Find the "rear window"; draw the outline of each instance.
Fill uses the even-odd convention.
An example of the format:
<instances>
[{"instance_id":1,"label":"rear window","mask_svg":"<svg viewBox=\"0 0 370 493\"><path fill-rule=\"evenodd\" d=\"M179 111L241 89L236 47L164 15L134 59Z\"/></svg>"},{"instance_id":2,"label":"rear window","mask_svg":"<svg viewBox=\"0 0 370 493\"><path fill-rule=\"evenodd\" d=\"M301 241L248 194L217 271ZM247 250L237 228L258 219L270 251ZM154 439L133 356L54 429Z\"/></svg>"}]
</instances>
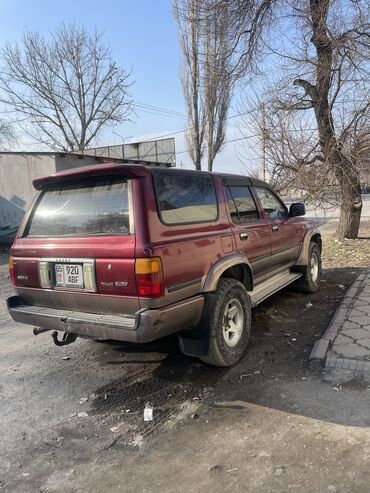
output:
<instances>
[{"instance_id":1,"label":"rear window","mask_svg":"<svg viewBox=\"0 0 370 493\"><path fill-rule=\"evenodd\" d=\"M167 173L153 173L154 182L159 212L161 218L164 223L169 225L176 224L206 222L216 221L218 215L216 195L212 177L208 175L169 172Z\"/></svg>"},{"instance_id":2,"label":"rear window","mask_svg":"<svg viewBox=\"0 0 370 493\"><path fill-rule=\"evenodd\" d=\"M128 234L130 230L129 217L128 185L127 180L113 179L100 179L68 184L45 191L42 195L31 218L28 228L27 236L55 236L109 234Z\"/></svg>"}]
</instances>

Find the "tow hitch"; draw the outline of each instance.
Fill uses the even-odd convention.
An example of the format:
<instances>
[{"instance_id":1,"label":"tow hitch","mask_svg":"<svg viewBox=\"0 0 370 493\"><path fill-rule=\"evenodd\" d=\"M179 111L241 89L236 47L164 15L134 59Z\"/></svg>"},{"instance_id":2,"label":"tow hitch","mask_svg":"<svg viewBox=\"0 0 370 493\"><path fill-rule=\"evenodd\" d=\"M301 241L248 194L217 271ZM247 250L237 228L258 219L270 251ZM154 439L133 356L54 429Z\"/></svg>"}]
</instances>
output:
<instances>
[{"instance_id":1,"label":"tow hitch","mask_svg":"<svg viewBox=\"0 0 370 493\"><path fill-rule=\"evenodd\" d=\"M71 333L65 332L63 335L62 340L58 340L58 333L57 331L53 331L51 335L56 346L62 346L70 344L76 341L77 337L77 335L73 333Z\"/></svg>"},{"instance_id":2,"label":"tow hitch","mask_svg":"<svg viewBox=\"0 0 370 493\"><path fill-rule=\"evenodd\" d=\"M65 332L63 335L61 340L58 339L58 331L53 331L51 335L53 339L53 342L58 346L62 346L70 344L76 341L77 337L78 337L77 334ZM35 336L40 334L51 330L52 329L34 327L33 329L33 333Z\"/></svg>"}]
</instances>

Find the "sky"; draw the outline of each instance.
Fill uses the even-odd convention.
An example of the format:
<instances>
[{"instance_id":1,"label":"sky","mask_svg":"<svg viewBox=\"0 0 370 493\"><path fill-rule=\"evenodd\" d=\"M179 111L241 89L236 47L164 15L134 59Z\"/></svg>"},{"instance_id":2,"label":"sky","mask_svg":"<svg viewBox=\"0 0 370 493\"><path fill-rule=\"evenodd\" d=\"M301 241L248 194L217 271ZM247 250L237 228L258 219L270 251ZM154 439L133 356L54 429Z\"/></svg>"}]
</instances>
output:
<instances>
[{"instance_id":1,"label":"sky","mask_svg":"<svg viewBox=\"0 0 370 493\"><path fill-rule=\"evenodd\" d=\"M136 104L161 107L177 114L170 115L136 106L136 115L132 115L132 122L126 122L104 136L104 140L98 143L103 145L127 143L177 132L174 136L176 140L177 166L191 167L191 160L185 151L184 132L178 132L186 127L186 118L179 72L180 64L180 53L178 44L176 23L172 14L171 0L144 0L140 1L128 0L117 1L109 0L65 0L57 2L48 0L0 0L0 44L17 41L22 37L24 29L35 30L46 36L63 22L74 22L91 30L96 29L103 32L107 41L111 47L114 60L122 67L132 71L132 82L131 93ZM239 141L226 144L223 151L216 160L214 169L219 171L240 172L243 166L241 161L245 155L249 165L254 165L256 150L251 148L250 153ZM227 130L226 141L233 140L241 136L240 131L236 126L237 119L231 118ZM229 116L239 113L237 98L234 99ZM31 142L21 142L23 148ZM256 148L256 141L250 143Z\"/></svg>"}]
</instances>

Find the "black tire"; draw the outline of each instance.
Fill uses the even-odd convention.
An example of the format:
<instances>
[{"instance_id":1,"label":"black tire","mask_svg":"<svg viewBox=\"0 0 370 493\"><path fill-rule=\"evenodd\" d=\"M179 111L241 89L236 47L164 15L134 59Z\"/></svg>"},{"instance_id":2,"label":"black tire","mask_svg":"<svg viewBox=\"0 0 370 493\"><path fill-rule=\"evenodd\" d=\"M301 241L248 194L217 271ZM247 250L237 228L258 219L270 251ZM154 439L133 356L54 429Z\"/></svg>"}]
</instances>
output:
<instances>
[{"instance_id":1,"label":"black tire","mask_svg":"<svg viewBox=\"0 0 370 493\"><path fill-rule=\"evenodd\" d=\"M308 293L313 293L318 291L320 286L322 271L321 254L319 246L315 243L311 242L309 247L308 264L302 271L302 276L296 284L299 290ZM314 264L316 267L312 268Z\"/></svg>"},{"instance_id":2,"label":"black tire","mask_svg":"<svg viewBox=\"0 0 370 493\"><path fill-rule=\"evenodd\" d=\"M206 356L201 356L200 359L204 362L211 365L223 367L231 366L238 362L245 352L250 337L251 325L251 308L250 299L244 285L235 279L222 279L219 284L216 294L210 301L211 305L207 310L208 315L207 320L202 321L202 329L207 331L209 341L208 352ZM235 312L234 318L230 318L229 313L231 315ZM232 328L239 328L233 332Z\"/></svg>"}]
</instances>

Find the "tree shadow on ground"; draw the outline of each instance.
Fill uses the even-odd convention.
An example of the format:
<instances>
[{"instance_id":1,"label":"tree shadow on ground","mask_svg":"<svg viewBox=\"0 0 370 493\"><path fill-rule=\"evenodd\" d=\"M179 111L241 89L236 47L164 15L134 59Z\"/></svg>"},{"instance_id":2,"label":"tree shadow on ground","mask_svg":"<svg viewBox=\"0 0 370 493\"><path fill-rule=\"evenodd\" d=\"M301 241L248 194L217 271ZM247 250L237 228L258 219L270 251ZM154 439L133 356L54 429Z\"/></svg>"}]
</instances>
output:
<instances>
[{"instance_id":1,"label":"tree shadow on ground","mask_svg":"<svg viewBox=\"0 0 370 493\"><path fill-rule=\"evenodd\" d=\"M308 295L296 291L293 287L286 288L268 299L253 311L253 324L251 340L247 353L237 365L229 369L207 366L196 359L183 356L179 351L176 337L170 337L157 342L140 346L117 343L110 343L106 364L127 366L138 365L138 373L120 378L97 390L98 393L111 392L115 396L106 403L97 401L97 412L120 406L124 400L141 411L148 400L158 407L170 404L171 398L175 407L190 399L199 399L207 408L226 407L221 402L228 402L231 409L240 409L240 402L264 406L286 412L341 424L356 426L366 426L370 424L370 412L358 412L362 404L367 409L370 402L370 392L358 392L365 385L361 380L355 380L341 391L334 391L332 384L323 381L322 369L310 367L309 355L314 343L326 329L346 290L362 270L357 268L324 269L321 291Z\"/></svg>"}]
</instances>

